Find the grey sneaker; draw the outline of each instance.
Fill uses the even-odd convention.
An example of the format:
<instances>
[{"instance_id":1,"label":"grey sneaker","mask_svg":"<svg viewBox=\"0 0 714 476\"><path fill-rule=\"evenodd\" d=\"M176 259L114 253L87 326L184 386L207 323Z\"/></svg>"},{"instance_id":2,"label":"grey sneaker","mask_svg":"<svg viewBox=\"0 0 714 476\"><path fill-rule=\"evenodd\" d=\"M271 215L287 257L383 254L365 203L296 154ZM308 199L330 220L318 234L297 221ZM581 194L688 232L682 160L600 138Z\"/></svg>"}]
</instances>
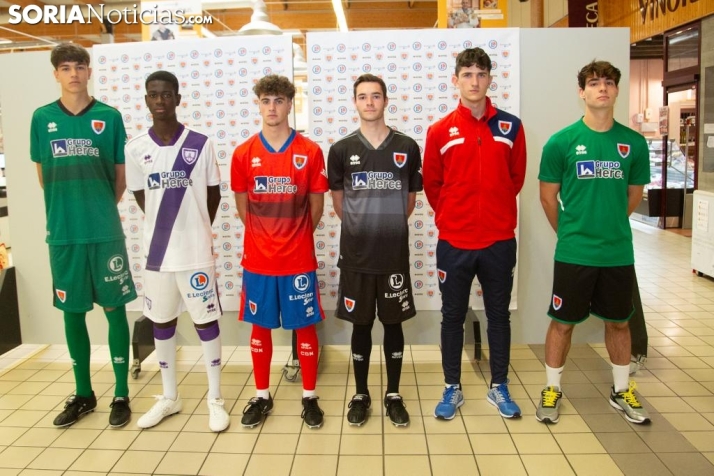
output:
<instances>
[{"instance_id":1,"label":"grey sneaker","mask_svg":"<svg viewBox=\"0 0 714 476\"><path fill-rule=\"evenodd\" d=\"M642 407L634 393L636 386L635 382L631 380L628 391L618 392L614 392L614 386L611 390L611 395L609 401L611 405L618 410L623 411L627 420L636 424L650 423L650 418L646 409Z\"/></svg>"},{"instance_id":2,"label":"grey sneaker","mask_svg":"<svg viewBox=\"0 0 714 476\"><path fill-rule=\"evenodd\" d=\"M548 423L557 423L559 420L559 411L560 401L562 397L562 393L558 387L550 386L544 388L541 393L541 397L536 414L536 419L539 421Z\"/></svg>"}]
</instances>

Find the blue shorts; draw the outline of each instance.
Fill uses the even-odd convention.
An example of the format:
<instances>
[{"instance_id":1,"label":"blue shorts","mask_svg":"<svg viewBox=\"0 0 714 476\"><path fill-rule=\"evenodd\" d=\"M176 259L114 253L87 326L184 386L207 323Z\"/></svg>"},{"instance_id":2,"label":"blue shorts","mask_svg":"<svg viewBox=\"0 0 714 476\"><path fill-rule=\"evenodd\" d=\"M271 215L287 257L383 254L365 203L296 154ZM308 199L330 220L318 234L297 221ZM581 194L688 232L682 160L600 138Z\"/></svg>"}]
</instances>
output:
<instances>
[{"instance_id":1,"label":"blue shorts","mask_svg":"<svg viewBox=\"0 0 714 476\"><path fill-rule=\"evenodd\" d=\"M244 270L242 285L241 298L242 303L239 315L239 320L255 324L261 327L272 329L281 327L281 319L283 329L300 329L324 320L324 315L320 302L320 296L317 287L317 276L315 271L284 276L271 276L254 273Z\"/></svg>"}]
</instances>

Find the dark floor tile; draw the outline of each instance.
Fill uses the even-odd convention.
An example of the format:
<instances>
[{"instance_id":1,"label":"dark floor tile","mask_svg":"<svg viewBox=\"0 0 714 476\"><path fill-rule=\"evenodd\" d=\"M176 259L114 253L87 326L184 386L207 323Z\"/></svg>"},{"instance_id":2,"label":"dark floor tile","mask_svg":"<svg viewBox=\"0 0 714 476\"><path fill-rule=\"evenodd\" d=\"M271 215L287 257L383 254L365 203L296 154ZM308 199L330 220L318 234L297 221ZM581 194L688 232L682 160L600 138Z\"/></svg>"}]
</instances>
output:
<instances>
[{"instance_id":1,"label":"dark floor tile","mask_svg":"<svg viewBox=\"0 0 714 476\"><path fill-rule=\"evenodd\" d=\"M626 423L635 431L639 433L660 432L677 432L676 428L665 418L661 414L654 411L642 397L640 401L645 408L649 410L650 418L651 422L648 424L636 424L629 422Z\"/></svg>"},{"instance_id":2,"label":"dark floor tile","mask_svg":"<svg viewBox=\"0 0 714 476\"><path fill-rule=\"evenodd\" d=\"M612 414L618 411L612 407L607 399L603 397L583 398L569 398L570 402L580 415L595 414Z\"/></svg>"},{"instance_id":3,"label":"dark floor tile","mask_svg":"<svg viewBox=\"0 0 714 476\"><path fill-rule=\"evenodd\" d=\"M567 386L564 383L563 388L564 395L569 399L580 398L595 398L593 397L601 398L602 396L598 390L593 384L589 383L568 383Z\"/></svg>"},{"instance_id":4,"label":"dark floor tile","mask_svg":"<svg viewBox=\"0 0 714 476\"><path fill-rule=\"evenodd\" d=\"M636 432L624 432L622 433L595 433L595 435L608 453L609 455L628 453L649 453L650 449L638 435Z\"/></svg>"},{"instance_id":5,"label":"dark floor tile","mask_svg":"<svg viewBox=\"0 0 714 476\"><path fill-rule=\"evenodd\" d=\"M590 382L595 384L600 383L607 383L612 384L613 378L611 370L584 370L583 372Z\"/></svg>"},{"instance_id":6,"label":"dark floor tile","mask_svg":"<svg viewBox=\"0 0 714 476\"><path fill-rule=\"evenodd\" d=\"M669 432L645 432L639 434L640 438L649 446L651 450L659 455L661 453L686 453L699 452L686 438L676 431L671 431Z\"/></svg>"},{"instance_id":7,"label":"dark floor tile","mask_svg":"<svg viewBox=\"0 0 714 476\"><path fill-rule=\"evenodd\" d=\"M652 453L644 454L611 454L611 457L626 476L671 476L672 474L662 462Z\"/></svg>"},{"instance_id":8,"label":"dark floor tile","mask_svg":"<svg viewBox=\"0 0 714 476\"><path fill-rule=\"evenodd\" d=\"M596 354L594 354L598 357L590 358L581 358L575 357L571 355L572 360L578 369L585 371L592 370L607 370L611 372L612 367L609 362L604 359Z\"/></svg>"},{"instance_id":9,"label":"dark floor tile","mask_svg":"<svg viewBox=\"0 0 714 476\"><path fill-rule=\"evenodd\" d=\"M589 426L593 433L615 433L619 432L623 433L633 430L625 419L620 414L591 414L589 415L581 415L585 422Z\"/></svg>"},{"instance_id":10,"label":"dark floor tile","mask_svg":"<svg viewBox=\"0 0 714 476\"><path fill-rule=\"evenodd\" d=\"M682 453L665 453L657 455L675 476L702 476L714 474L714 466L702 454Z\"/></svg>"}]
</instances>

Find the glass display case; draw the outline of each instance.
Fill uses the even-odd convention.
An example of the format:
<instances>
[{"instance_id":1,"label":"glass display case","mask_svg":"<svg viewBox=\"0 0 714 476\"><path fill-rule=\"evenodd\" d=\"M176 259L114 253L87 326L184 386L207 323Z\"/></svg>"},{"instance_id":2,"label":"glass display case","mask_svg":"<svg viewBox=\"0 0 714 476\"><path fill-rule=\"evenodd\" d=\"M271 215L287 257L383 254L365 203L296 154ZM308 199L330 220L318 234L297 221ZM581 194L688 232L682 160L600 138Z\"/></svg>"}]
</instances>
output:
<instances>
[{"instance_id":1,"label":"glass display case","mask_svg":"<svg viewBox=\"0 0 714 476\"><path fill-rule=\"evenodd\" d=\"M661 139L648 139L651 182L645 188L645 194L648 189L662 189L662 182L663 162L666 162L667 178L667 188L685 188L685 176L686 178L686 188L690 189L694 187L695 163L691 153L689 160L685 159L685 153L682 149L677 141L673 139L667 141L667 152L664 151L664 141Z\"/></svg>"}]
</instances>

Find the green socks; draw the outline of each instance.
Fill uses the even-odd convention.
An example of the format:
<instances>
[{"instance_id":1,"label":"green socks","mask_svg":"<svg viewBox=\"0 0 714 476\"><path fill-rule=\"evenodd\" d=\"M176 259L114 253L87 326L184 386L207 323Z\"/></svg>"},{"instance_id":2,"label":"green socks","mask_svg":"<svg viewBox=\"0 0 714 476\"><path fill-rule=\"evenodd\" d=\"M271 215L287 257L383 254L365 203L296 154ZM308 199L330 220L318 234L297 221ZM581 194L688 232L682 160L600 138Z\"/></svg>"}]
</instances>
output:
<instances>
[{"instance_id":1,"label":"green socks","mask_svg":"<svg viewBox=\"0 0 714 476\"><path fill-rule=\"evenodd\" d=\"M129 393L128 384L129 358L130 337L129 326L127 320L125 306L119 306L110 311L104 311L107 318L109 330L108 335L109 346L116 383L114 396L118 397L127 397Z\"/></svg>"},{"instance_id":2,"label":"green socks","mask_svg":"<svg viewBox=\"0 0 714 476\"><path fill-rule=\"evenodd\" d=\"M90 356L91 350L90 341L85 321L86 313L76 313L64 312L65 335L70 355L73 362L73 369L76 385L76 395L89 398L92 394L92 390L90 378Z\"/></svg>"}]
</instances>

